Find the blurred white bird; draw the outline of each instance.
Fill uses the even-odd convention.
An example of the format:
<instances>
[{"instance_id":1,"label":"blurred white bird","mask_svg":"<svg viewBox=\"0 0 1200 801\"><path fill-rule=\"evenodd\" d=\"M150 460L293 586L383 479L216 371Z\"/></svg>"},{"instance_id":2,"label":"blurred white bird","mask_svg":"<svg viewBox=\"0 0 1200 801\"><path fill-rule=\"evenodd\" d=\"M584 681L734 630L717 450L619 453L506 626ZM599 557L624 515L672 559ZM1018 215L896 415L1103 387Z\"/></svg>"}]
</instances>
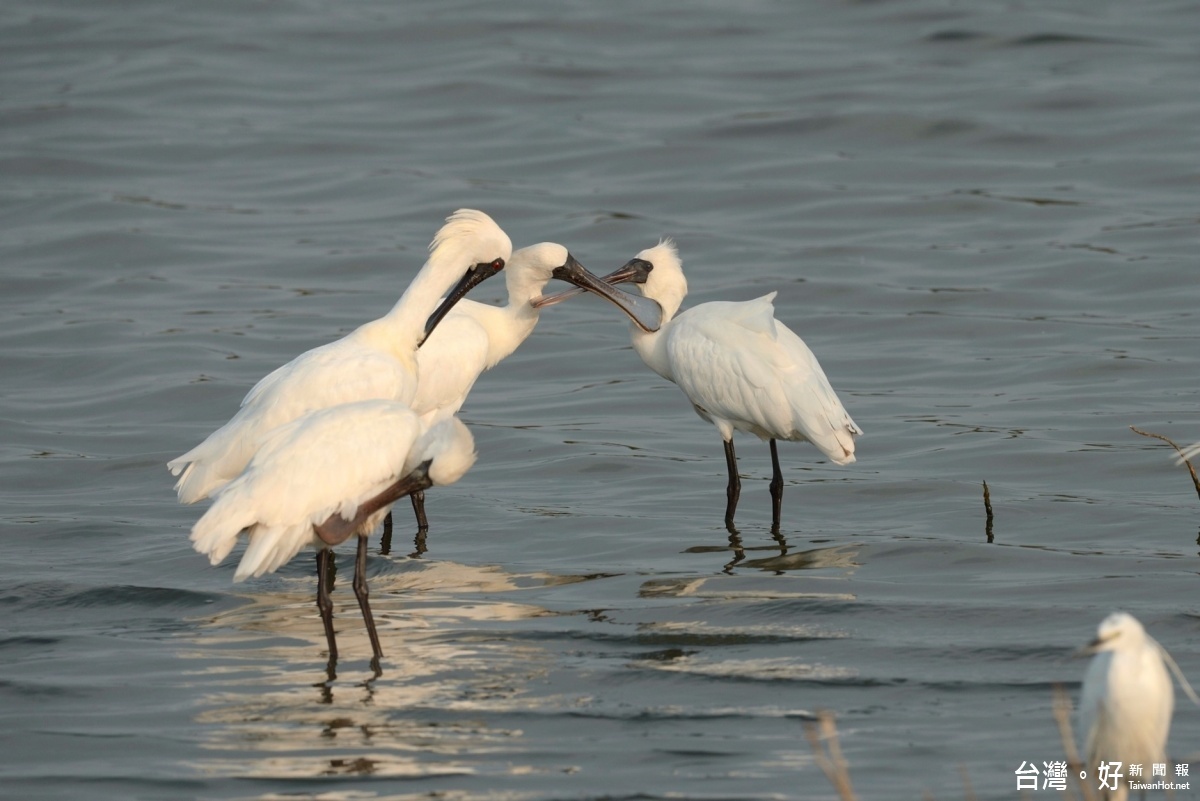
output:
<instances>
[{"instance_id":1,"label":"blurred white bird","mask_svg":"<svg viewBox=\"0 0 1200 801\"><path fill-rule=\"evenodd\" d=\"M1182 462L1200 455L1200 440L1182 449L1179 456L1179 461Z\"/></svg>"},{"instance_id":2,"label":"blurred white bird","mask_svg":"<svg viewBox=\"0 0 1200 801\"><path fill-rule=\"evenodd\" d=\"M1172 667L1189 697L1200 703L1166 650L1146 633L1142 625L1129 613L1117 612L1106 617L1099 625L1096 639L1080 651L1079 655L1094 655L1085 674L1079 708L1079 731L1084 741L1082 750L1088 772L1096 779L1102 763L1121 762L1109 777L1119 772L1123 778L1108 780L1108 788L1100 787L1101 797L1121 801L1128 797L1128 765L1141 764L1148 773L1152 764L1166 763L1166 747L1174 704L1173 688L1166 666Z\"/></svg>"},{"instance_id":3,"label":"blurred white bird","mask_svg":"<svg viewBox=\"0 0 1200 801\"><path fill-rule=\"evenodd\" d=\"M613 287L590 273L560 244L545 242L514 251L505 270L508 299L506 305L499 307L464 299L445 318L418 350L419 380L412 407L429 424L458 412L479 376L513 353L535 328L540 313L530 302L541 296L543 288L553 278L567 281L595 292L616 305L642 330L657 330L661 320L661 311L656 303ZM429 527L423 509L423 492L411 495L420 534Z\"/></svg>"},{"instance_id":4,"label":"blurred white bird","mask_svg":"<svg viewBox=\"0 0 1200 801\"><path fill-rule=\"evenodd\" d=\"M235 417L193 449L167 464L173 474L180 476L176 486L180 502L191 503L207 497L239 475L272 430L311 411L360 400L387 399L409 404L417 392L416 349L444 316L473 286L500 271L511 256L510 238L486 213L462 208L449 217L430 245L430 257L390 312L382 318L366 323L342 339L308 351L264 377L249 391Z\"/></svg>"},{"instance_id":5,"label":"blurred white bird","mask_svg":"<svg viewBox=\"0 0 1200 801\"><path fill-rule=\"evenodd\" d=\"M774 318L773 293L748 302L708 302L676 315L688 289L675 246L666 239L603 279L611 283L630 281L640 284L643 295L660 303L664 322L656 333L632 328L633 347L652 370L679 386L701 418L714 424L723 439L729 477L725 521L731 531L741 488L732 436L735 430L751 433L769 442L773 468L770 490L773 502L773 529L780 526L783 481L775 440L810 441L833 462L842 466L855 461L855 437L862 433L842 405L813 353L795 333ZM534 305L550 305L578 293L573 290L542 298Z\"/></svg>"},{"instance_id":6,"label":"blurred white bird","mask_svg":"<svg viewBox=\"0 0 1200 801\"><path fill-rule=\"evenodd\" d=\"M389 400L366 400L314 411L277 428L267 436L243 473L218 491L214 503L192 528L191 541L216 566L229 554L243 532L250 541L233 577L235 581L277 570L310 544L317 548L318 606L326 632L331 666L337 658L328 585L333 547L353 535L359 536L354 587L373 649L376 669L382 653L368 601L366 574L366 539L395 501L415 491L456 482L475 461L474 442L467 428L453 416L427 428L407 405Z\"/></svg>"}]
</instances>

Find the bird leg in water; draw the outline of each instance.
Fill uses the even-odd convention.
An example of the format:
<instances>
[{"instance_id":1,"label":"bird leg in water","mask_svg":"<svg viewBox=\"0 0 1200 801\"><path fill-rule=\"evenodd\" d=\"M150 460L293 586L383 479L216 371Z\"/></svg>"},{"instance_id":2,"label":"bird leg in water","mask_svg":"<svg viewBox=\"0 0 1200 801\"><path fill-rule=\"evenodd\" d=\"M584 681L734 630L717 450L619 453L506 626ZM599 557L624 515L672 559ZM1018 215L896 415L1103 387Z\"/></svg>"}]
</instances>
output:
<instances>
[{"instance_id":1,"label":"bird leg in water","mask_svg":"<svg viewBox=\"0 0 1200 801\"><path fill-rule=\"evenodd\" d=\"M725 517L726 527L732 529L735 510L740 496L740 479L738 475L736 456L732 439L723 441L729 476L729 482L727 488L727 505Z\"/></svg>"},{"instance_id":2,"label":"bird leg in water","mask_svg":"<svg viewBox=\"0 0 1200 801\"><path fill-rule=\"evenodd\" d=\"M383 520L382 529L380 551L381 555L390 555L393 526L392 514L390 510Z\"/></svg>"},{"instance_id":3,"label":"bird leg in water","mask_svg":"<svg viewBox=\"0 0 1200 801\"><path fill-rule=\"evenodd\" d=\"M368 599L369 593L366 576L367 550L367 537L360 535L358 541L355 574L353 582L353 588L361 610L372 647L375 662L383 656Z\"/></svg>"},{"instance_id":4,"label":"bird leg in water","mask_svg":"<svg viewBox=\"0 0 1200 801\"><path fill-rule=\"evenodd\" d=\"M773 468L773 476L769 486L772 499L772 532L778 532L780 527L783 486L783 478L778 458L776 441L773 437L769 442Z\"/></svg>"},{"instance_id":5,"label":"bird leg in water","mask_svg":"<svg viewBox=\"0 0 1200 801\"><path fill-rule=\"evenodd\" d=\"M318 583L316 603L323 623L327 639L330 665L336 663L338 655L333 625L333 607L329 593L332 578L334 562L334 555L332 550L328 548L321 548L316 554Z\"/></svg>"},{"instance_id":6,"label":"bird leg in water","mask_svg":"<svg viewBox=\"0 0 1200 801\"><path fill-rule=\"evenodd\" d=\"M414 550L408 556L413 559L421 558L427 552L427 532L423 530L418 530L414 536Z\"/></svg>"},{"instance_id":7,"label":"bird leg in water","mask_svg":"<svg viewBox=\"0 0 1200 801\"><path fill-rule=\"evenodd\" d=\"M418 534L428 532L429 526L424 507L424 491L418 491L411 493L410 498L418 526Z\"/></svg>"}]
</instances>

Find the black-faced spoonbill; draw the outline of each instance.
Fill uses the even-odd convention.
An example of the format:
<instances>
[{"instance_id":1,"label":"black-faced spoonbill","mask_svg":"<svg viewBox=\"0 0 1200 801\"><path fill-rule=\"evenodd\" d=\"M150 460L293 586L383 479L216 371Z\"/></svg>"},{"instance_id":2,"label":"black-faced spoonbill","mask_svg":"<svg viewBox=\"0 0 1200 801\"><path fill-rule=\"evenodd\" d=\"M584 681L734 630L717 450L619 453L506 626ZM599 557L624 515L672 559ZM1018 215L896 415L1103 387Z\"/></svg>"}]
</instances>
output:
<instances>
[{"instance_id":1,"label":"black-faced spoonbill","mask_svg":"<svg viewBox=\"0 0 1200 801\"><path fill-rule=\"evenodd\" d=\"M318 604L327 639L331 667L338 659L328 585L333 547L356 534L358 541L354 587L373 650L373 666L377 671L382 652L368 600L366 573L367 537L395 501L415 491L456 482L475 461L473 438L463 424L453 416L427 428L405 404L387 400L366 400L311 412L270 432L241 475L217 491L214 503L195 524L190 535L194 548L219 565L244 532L250 540L234 575L235 582L277 570L310 544L317 548Z\"/></svg>"},{"instance_id":2,"label":"black-faced spoonbill","mask_svg":"<svg viewBox=\"0 0 1200 801\"><path fill-rule=\"evenodd\" d=\"M509 298L505 306L494 306L470 300L461 301L426 340L418 351L419 383L411 406L428 424L457 413L480 375L511 354L532 333L539 319L539 310L531 304L551 279L564 280L601 295L622 310L641 330L654 331L660 326L661 311L657 304L641 296L629 294L609 285L588 271L561 244L544 242L514 251L504 273ZM418 523L418 535L429 528L423 509L423 492L411 496Z\"/></svg>"},{"instance_id":3,"label":"black-faced spoonbill","mask_svg":"<svg viewBox=\"0 0 1200 801\"><path fill-rule=\"evenodd\" d=\"M1093 780L1102 781L1101 798L1124 801L1129 793L1127 773L1118 778L1122 766L1142 765L1147 773L1141 781L1152 782L1151 765L1167 763L1166 747L1174 704L1173 687L1166 665L1173 668L1184 690L1194 702L1200 703L1173 660L1161 645L1146 633L1139 621L1128 613L1118 612L1107 616L1099 625L1096 638L1087 646L1079 651L1079 655L1094 655L1085 674L1079 706L1079 727L1086 767ZM1098 774L1102 765L1114 768L1103 780Z\"/></svg>"},{"instance_id":4,"label":"black-faced spoonbill","mask_svg":"<svg viewBox=\"0 0 1200 801\"><path fill-rule=\"evenodd\" d=\"M180 502L191 503L209 496L240 474L271 430L311 411L360 400L387 399L409 404L417 392L417 348L449 310L475 285L500 271L511 256L511 242L503 230L484 212L462 208L450 216L431 242L429 258L389 314L365 324L343 338L304 353L264 377L249 391L233 418L196 447L167 464L173 474L180 475L176 488Z\"/></svg>"},{"instance_id":5,"label":"black-faced spoonbill","mask_svg":"<svg viewBox=\"0 0 1200 801\"><path fill-rule=\"evenodd\" d=\"M631 325L633 346L646 364L662 377L678 385L701 418L714 424L723 439L728 472L726 524L731 531L741 488L732 436L735 430L751 433L769 442L773 471L770 491L773 502L773 530L780 526L783 481L775 440L810 441L835 464L844 465L855 462L855 437L862 433L842 405L813 353L795 333L774 318L773 293L747 302L708 302L677 314L688 289L675 246L669 239L643 252L604 280L614 283L629 281L639 284L643 295L660 303L663 319L660 329L651 333ZM551 305L578 293L574 289L534 301L537 306Z\"/></svg>"}]
</instances>

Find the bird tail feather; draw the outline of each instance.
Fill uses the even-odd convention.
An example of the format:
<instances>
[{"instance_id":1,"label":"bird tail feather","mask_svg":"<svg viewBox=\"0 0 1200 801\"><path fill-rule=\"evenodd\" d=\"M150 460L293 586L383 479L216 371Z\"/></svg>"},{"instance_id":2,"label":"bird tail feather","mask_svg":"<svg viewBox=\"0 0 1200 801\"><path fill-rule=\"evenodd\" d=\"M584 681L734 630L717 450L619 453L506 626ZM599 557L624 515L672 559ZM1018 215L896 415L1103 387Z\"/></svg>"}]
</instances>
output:
<instances>
[{"instance_id":1,"label":"bird tail feather","mask_svg":"<svg viewBox=\"0 0 1200 801\"><path fill-rule=\"evenodd\" d=\"M236 503L236 495L227 495L220 496L216 501L194 525L190 537L194 548L197 552L207 555L212 565L220 564L235 546L241 532L255 524L255 519Z\"/></svg>"},{"instance_id":2,"label":"bird tail feather","mask_svg":"<svg viewBox=\"0 0 1200 801\"><path fill-rule=\"evenodd\" d=\"M249 544L235 572L234 581L238 582L250 577L257 577L269 572L273 572L296 556L313 538L312 524L307 521L301 524L288 526L255 526L249 533Z\"/></svg>"}]
</instances>

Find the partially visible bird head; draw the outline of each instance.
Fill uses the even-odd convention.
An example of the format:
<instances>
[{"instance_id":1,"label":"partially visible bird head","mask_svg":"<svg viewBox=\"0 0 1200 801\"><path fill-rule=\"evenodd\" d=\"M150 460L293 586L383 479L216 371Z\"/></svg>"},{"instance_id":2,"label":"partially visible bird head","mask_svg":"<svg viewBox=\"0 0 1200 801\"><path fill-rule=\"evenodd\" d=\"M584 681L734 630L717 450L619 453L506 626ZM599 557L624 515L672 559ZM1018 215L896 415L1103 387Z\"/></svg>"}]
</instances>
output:
<instances>
[{"instance_id":1,"label":"partially visible bird head","mask_svg":"<svg viewBox=\"0 0 1200 801\"><path fill-rule=\"evenodd\" d=\"M643 295L658 302L663 310L664 321L672 318L687 294L687 283L675 243L669 238L664 238L655 246L641 251L612 276L620 280L632 281L639 284Z\"/></svg>"},{"instance_id":2,"label":"partially visible bird head","mask_svg":"<svg viewBox=\"0 0 1200 801\"><path fill-rule=\"evenodd\" d=\"M449 250L464 265L492 265L497 273L512 256L512 246L510 238L490 216L481 211L473 209L459 209L446 218L446 222L437 232L429 247L432 258Z\"/></svg>"},{"instance_id":3,"label":"partially visible bird head","mask_svg":"<svg viewBox=\"0 0 1200 801\"><path fill-rule=\"evenodd\" d=\"M418 471L424 471L433 486L444 486L458 481L476 461L476 455L473 437L465 425L455 417L450 417L432 426L421 435L414 444L404 467L404 474L409 475Z\"/></svg>"},{"instance_id":4,"label":"partially visible bird head","mask_svg":"<svg viewBox=\"0 0 1200 801\"><path fill-rule=\"evenodd\" d=\"M641 329L650 332L656 331L662 323L662 313L658 304L616 288L609 282L594 275L575 259L563 246L552 243L542 243L516 251L508 280L510 296L528 297L534 310L559 302L573 296L583 290L593 292L617 306ZM563 280L575 285L578 289L547 296L540 296L541 290L550 278ZM520 284L521 278L513 274L513 269L528 277L528 284ZM514 293L514 287L520 290Z\"/></svg>"},{"instance_id":5,"label":"partially visible bird head","mask_svg":"<svg viewBox=\"0 0 1200 801\"><path fill-rule=\"evenodd\" d=\"M530 299L538 297L544 287L555 275L556 269L563 268L572 257L567 248L560 244L551 242L543 242L537 244L521 248L513 252L505 277L510 296Z\"/></svg>"},{"instance_id":6,"label":"partially visible bird head","mask_svg":"<svg viewBox=\"0 0 1200 801\"><path fill-rule=\"evenodd\" d=\"M647 309L634 314L623 304L609 297L614 302L618 302L639 328L648 333L653 333L674 315L686 294L687 286L673 240L663 239L657 246L644 250L620 268L600 279L608 287L627 282L635 283L641 287L642 295L655 303L655 309ZM533 301L533 307L538 308L554 305L577 295L580 290L575 289L544 296ZM586 288L603 295L603 292L589 285ZM555 277L570 279L556 271Z\"/></svg>"},{"instance_id":7,"label":"partially visible bird head","mask_svg":"<svg viewBox=\"0 0 1200 801\"><path fill-rule=\"evenodd\" d=\"M1123 612L1115 612L1106 617L1098 627L1096 638L1079 651L1079 655L1089 655L1107 651L1115 651L1140 646L1146 640L1146 634L1142 625L1130 614Z\"/></svg>"}]
</instances>

